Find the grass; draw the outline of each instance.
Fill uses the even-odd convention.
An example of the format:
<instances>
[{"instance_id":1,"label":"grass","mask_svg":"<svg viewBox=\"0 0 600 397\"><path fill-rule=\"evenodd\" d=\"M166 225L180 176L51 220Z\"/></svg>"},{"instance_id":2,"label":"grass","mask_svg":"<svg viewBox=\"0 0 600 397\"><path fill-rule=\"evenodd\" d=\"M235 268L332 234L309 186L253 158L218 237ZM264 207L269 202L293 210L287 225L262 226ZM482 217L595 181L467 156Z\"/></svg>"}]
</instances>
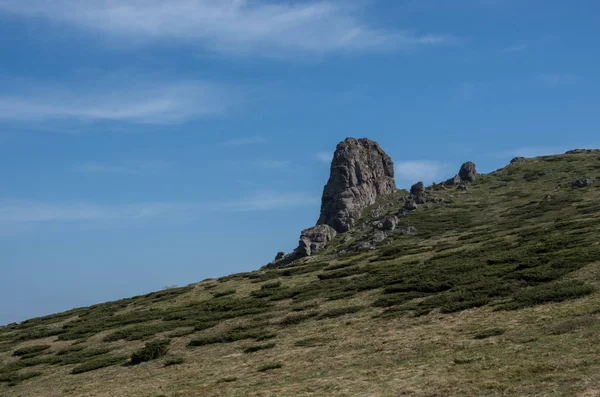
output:
<instances>
[{"instance_id":1,"label":"grass","mask_svg":"<svg viewBox=\"0 0 600 397\"><path fill-rule=\"evenodd\" d=\"M580 177L600 178L599 154L582 154L531 159L483 176L465 192L437 187L427 193L438 198L399 219L398 231L413 226L420 232L415 236L392 235L373 251L355 251L356 243L368 238L373 219L363 219L349 236L341 236L316 256L284 268L236 274L191 285L47 316L0 328L0 395L10 395L9 384L15 384L21 397L36 397L52 390L66 397L84 395L142 397L163 395L167 388L174 395L393 395L527 395L588 396L598 390L600 318L597 311L600 306L600 185L573 191L569 182ZM173 338L167 355L159 365L120 367L152 341ZM401 209L400 194L380 202L389 216ZM267 384L257 369L282 363L270 377ZM271 362L257 362L256 357L264 357ZM65 376L74 370L78 376Z\"/></svg>"}]
</instances>

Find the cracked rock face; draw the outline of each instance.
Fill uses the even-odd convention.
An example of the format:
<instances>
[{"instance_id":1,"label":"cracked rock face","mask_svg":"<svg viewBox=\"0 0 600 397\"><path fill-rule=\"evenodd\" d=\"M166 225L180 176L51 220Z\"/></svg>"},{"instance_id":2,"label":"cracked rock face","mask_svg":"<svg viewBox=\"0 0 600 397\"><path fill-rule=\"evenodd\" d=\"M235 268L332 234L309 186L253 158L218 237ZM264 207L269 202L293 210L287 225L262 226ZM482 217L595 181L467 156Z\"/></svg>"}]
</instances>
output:
<instances>
[{"instance_id":1,"label":"cracked rock face","mask_svg":"<svg viewBox=\"0 0 600 397\"><path fill-rule=\"evenodd\" d=\"M312 255L323 249L338 233L331 227L327 225L318 225L302 231L298 249L298 254L303 257Z\"/></svg>"},{"instance_id":2,"label":"cracked rock face","mask_svg":"<svg viewBox=\"0 0 600 397\"><path fill-rule=\"evenodd\" d=\"M358 139L348 138L337 146L332 162L329 181L324 189L320 217L317 225L328 225L340 233L346 232L352 228L364 208L375 203L379 196L387 195L395 192L394 169L392 159L380 147L376 142L365 138Z\"/></svg>"},{"instance_id":3,"label":"cracked rock face","mask_svg":"<svg viewBox=\"0 0 600 397\"><path fill-rule=\"evenodd\" d=\"M475 181L477 177L476 165L472 162L467 162L462 165L460 170L458 174L462 181L471 182L475 182Z\"/></svg>"}]
</instances>

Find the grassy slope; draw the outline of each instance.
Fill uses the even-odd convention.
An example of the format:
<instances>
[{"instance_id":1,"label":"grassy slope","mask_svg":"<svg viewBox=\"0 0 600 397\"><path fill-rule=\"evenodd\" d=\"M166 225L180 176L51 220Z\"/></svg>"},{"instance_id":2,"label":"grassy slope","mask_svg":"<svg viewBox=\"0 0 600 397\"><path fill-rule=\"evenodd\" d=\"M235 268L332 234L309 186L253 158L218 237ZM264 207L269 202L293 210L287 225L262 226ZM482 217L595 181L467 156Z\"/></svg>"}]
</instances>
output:
<instances>
[{"instance_id":1,"label":"grassy slope","mask_svg":"<svg viewBox=\"0 0 600 397\"><path fill-rule=\"evenodd\" d=\"M451 189L430 190L428 195L443 200L438 204L429 204L401 219L401 228L415 226L420 234L408 237L398 232L376 250L353 255L335 256L335 250L351 248L363 233L369 233L369 219L350 236L340 237L330 249L297 267L240 274L116 302L79 309L0 328L0 396L266 396L299 395L357 396L533 395L600 396L600 185L573 190L570 181L584 177L600 179L600 153L586 153L531 159L484 176L465 193ZM123 366L131 354L150 340L171 338L171 349L166 357L137 366ZM401 204L396 196L384 203L392 214ZM79 370L106 366L78 374Z\"/></svg>"}]
</instances>

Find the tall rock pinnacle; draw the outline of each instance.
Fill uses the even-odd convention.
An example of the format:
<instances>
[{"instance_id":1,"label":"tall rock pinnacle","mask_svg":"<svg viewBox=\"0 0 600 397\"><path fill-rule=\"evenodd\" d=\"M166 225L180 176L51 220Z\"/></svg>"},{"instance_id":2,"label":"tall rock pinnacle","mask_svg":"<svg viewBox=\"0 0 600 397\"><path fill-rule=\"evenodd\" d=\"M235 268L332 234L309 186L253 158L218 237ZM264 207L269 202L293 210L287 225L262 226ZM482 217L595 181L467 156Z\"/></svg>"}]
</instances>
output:
<instances>
[{"instance_id":1,"label":"tall rock pinnacle","mask_svg":"<svg viewBox=\"0 0 600 397\"><path fill-rule=\"evenodd\" d=\"M390 194L396 192L396 187L394 179L394 168L392 160L380 147L377 142L364 138L359 139L348 138L342 142L338 144L332 161L329 181L323 191L321 211L317 225L302 231L298 247L291 253L286 255L278 254L274 261L265 266L269 268L283 266L305 257L310 256L323 249L336 237L337 233L344 233L351 229L356 221L367 206L374 204L379 196Z\"/></svg>"},{"instance_id":2,"label":"tall rock pinnacle","mask_svg":"<svg viewBox=\"0 0 600 397\"><path fill-rule=\"evenodd\" d=\"M323 190L321 213L317 225L328 225L340 233L350 230L355 222L360 216L363 209L370 205L374 204L379 196L390 194L396 191L393 161L380 147L377 142L364 138L349 138L338 144L332 161L329 181Z\"/></svg>"}]
</instances>

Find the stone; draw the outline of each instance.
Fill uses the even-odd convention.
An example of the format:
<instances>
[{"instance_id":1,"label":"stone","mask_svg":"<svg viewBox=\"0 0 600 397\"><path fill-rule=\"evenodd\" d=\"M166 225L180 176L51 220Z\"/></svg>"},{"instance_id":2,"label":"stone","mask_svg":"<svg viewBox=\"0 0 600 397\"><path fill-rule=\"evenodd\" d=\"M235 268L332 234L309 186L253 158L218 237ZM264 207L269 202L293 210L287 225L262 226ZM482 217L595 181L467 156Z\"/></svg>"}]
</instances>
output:
<instances>
[{"instance_id":1,"label":"stone","mask_svg":"<svg viewBox=\"0 0 600 397\"><path fill-rule=\"evenodd\" d=\"M452 186L457 185L461 183L462 183L462 181L459 175L455 175L454 177L449 179L442 183L445 185L450 186Z\"/></svg>"},{"instance_id":2,"label":"stone","mask_svg":"<svg viewBox=\"0 0 600 397\"><path fill-rule=\"evenodd\" d=\"M468 189L467 185L463 183L462 183L457 186L457 189L463 191L467 191Z\"/></svg>"},{"instance_id":3,"label":"stone","mask_svg":"<svg viewBox=\"0 0 600 397\"><path fill-rule=\"evenodd\" d=\"M383 241L388 237L386 232L381 231L376 231L373 235L373 242L375 243L379 243Z\"/></svg>"},{"instance_id":4,"label":"stone","mask_svg":"<svg viewBox=\"0 0 600 397\"><path fill-rule=\"evenodd\" d=\"M328 225L318 225L311 228L306 229L301 232L300 242L297 250L302 257L313 255L323 249L338 233L333 228Z\"/></svg>"},{"instance_id":5,"label":"stone","mask_svg":"<svg viewBox=\"0 0 600 397\"><path fill-rule=\"evenodd\" d=\"M594 181L590 179L579 179L572 182L572 187L575 188L580 188L592 186L594 183Z\"/></svg>"},{"instance_id":6,"label":"stone","mask_svg":"<svg viewBox=\"0 0 600 397\"><path fill-rule=\"evenodd\" d=\"M333 158L330 171L330 177L323 191L320 216L317 225L329 225L339 233L344 233L352 228L364 208L375 203L378 197L394 193L396 189L394 178L394 167L390 156L385 153L376 142L365 138L348 138L337 145Z\"/></svg>"},{"instance_id":7,"label":"stone","mask_svg":"<svg viewBox=\"0 0 600 397\"><path fill-rule=\"evenodd\" d=\"M410 192L412 196L421 196L424 194L425 188L425 187L423 182L419 182L411 186Z\"/></svg>"},{"instance_id":8,"label":"stone","mask_svg":"<svg viewBox=\"0 0 600 397\"><path fill-rule=\"evenodd\" d=\"M418 206L415 201L411 200L411 201L406 202L405 206L402 208L408 211L418 210Z\"/></svg>"},{"instance_id":9,"label":"stone","mask_svg":"<svg viewBox=\"0 0 600 397\"><path fill-rule=\"evenodd\" d=\"M418 231L417 230L414 226L410 226L407 228L402 230L401 233L402 235L407 236L412 236L416 235Z\"/></svg>"},{"instance_id":10,"label":"stone","mask_svg":"<svg viewBox=\"0 0 600 397\"><path fill-rule=\"evenodd\" d=\"M395 217L386 217L382 223L382 228L385 230L393 231L396 227L398 222L398 219Z\"/></svg>"},{"instance_id":11,"label":"stone","mask_svg":"<svg viewBox=\"0 0 600 397\"><path fill-rule=\"evenodd\" d=\"M374 250L375 248L374 244L373 243L369 241L370 242L360 242L358 245L358 249L361 250Z\"/></svg>"},{"instance_id":12,"label":"stone","mask_svg":"<svg viewBox=\"0 0 600 397\"><path fill-rule=\"evenodd\" d=\"M280 252L282 251L278 252L275 258L275 261L279 261L280 260L286 255L285 252Z\"/></svg>"},{"instance_id":13,"label":"stone","mask_svg":"<svg viewBox=\"0 0 600 397\"><path fill-rule=\"evenodd\" d=\"M514 164L519 163L526 161L526 158L524 157L514 157L510 162L510 164Z\"/></svg>"},{"instance_id":14,"label":"stone","mask_svg":"<svg viewBox=\"0 0 600 397\"><path fill-rule=\"evenodd\" d=\"M458 175L462 181L467 182L475 182L477 177L476 165L472 162L467 162L462 165Z\"/></svg>"}]
</instances>

